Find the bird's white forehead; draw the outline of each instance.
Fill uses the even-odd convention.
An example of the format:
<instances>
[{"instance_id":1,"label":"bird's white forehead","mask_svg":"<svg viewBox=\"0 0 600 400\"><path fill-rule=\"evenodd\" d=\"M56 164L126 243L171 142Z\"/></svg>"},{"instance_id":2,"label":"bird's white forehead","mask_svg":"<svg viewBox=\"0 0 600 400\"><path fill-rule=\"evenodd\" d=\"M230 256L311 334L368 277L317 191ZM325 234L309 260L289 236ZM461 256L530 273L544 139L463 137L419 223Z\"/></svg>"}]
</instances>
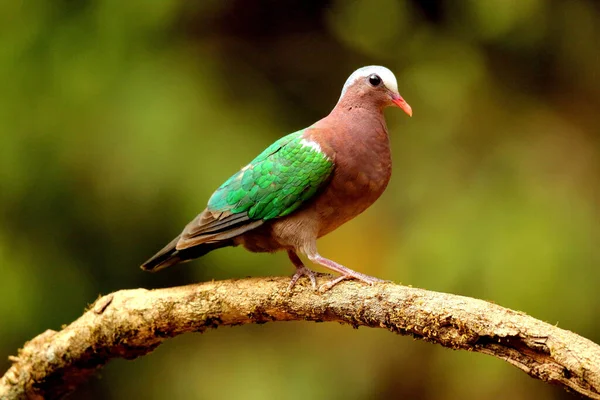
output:
<instances>
[{"instance_id":1,"label":"bird's white forehead","mask_svg":"<svg viewBox=\"0 0 600 400\"><path fill-rule=\"evenodd\" d=\"M367 66L360 68L353 72L346 81L343 87L340 99L342 98L349 87L353 84L359 79L368 77L372 74L376 74L382 79L383 83L387 88L395 93L398 93L397 81L395 76L388 68L381 66Z\"/></svg>"}]
</instances>

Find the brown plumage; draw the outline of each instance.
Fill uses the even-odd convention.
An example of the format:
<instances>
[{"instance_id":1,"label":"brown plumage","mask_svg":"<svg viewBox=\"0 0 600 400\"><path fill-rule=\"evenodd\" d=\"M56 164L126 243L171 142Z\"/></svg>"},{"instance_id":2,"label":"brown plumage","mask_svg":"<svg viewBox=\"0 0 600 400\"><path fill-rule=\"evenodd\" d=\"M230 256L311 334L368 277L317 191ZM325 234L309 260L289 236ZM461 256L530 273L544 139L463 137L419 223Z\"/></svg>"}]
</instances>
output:
<instances>
[{"instance_id":1,"label":"brown plumage","mask_svg":"<svg viewBox=\"0 0 600 400\"><path fill-rule=\"evenodd\" d=\"M297 270L290 284L291 288L302 275L307 275L316 287L314 273L303 265L296 253L303 253L311 260L341 274L341 276L321 286L324 291L344 279L353 278L372 283L380 280L349 269L319 255L316 244L316 240L363 212L380 197L390 180L392 163L387 129L382 109L395 104L412 116L411 109L398 93L395 77L386 67L373 67L360 68L348 78L339 101L330 114L305 130L302 135L302 146L307 146L334 165L316 193L290 214L277 218L254 219L246 212L219 211L208 208L187 225L181 234L141 267L148 270L155 270L198 257L216 248L241 245L252 252L273 252L285 249Z\"/></svg>"}]
</instances>

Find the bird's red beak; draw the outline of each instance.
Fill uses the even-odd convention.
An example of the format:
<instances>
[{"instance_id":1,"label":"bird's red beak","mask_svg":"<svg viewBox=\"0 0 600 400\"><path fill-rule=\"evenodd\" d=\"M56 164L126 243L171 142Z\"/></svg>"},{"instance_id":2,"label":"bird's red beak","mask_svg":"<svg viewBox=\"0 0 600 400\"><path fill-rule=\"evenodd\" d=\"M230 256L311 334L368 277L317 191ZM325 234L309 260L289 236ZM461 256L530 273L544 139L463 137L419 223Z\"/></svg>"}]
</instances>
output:
<instances>
[{"instance_id":1,"label":"bird's red beak","mask_svg":"<svg viewBox=\"0 0 600 400\"><path fill-rule=\"evenodd\" d=\"M396 94L392 94L392 102L401 109L412 118L412 109L411 107L400 95Z\"/></svg>"}]
</instances>

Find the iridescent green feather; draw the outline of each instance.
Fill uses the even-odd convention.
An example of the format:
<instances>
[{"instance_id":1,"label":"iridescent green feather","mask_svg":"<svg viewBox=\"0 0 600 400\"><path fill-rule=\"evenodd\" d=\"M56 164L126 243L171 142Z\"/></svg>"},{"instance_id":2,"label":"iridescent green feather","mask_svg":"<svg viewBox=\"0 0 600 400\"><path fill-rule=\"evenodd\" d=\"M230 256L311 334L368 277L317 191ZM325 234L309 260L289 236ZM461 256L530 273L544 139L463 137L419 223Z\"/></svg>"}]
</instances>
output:
<instances>
[{"instance_id":1,"label":"iridescent green feather","mask_svg":"<svg viewBox=\"0 0 600 400\"><path fill-rule=\"evenodd\" d=\"M304 129L281 138L270 146L244 168L235 174L217 189L209 201L208 208L217 211L228 211L234 213L247 212L249 217L254 220L262 219L267 220L284 216L293 212L306 201L316 194L320 187L326 182L334 167L333 162L324 154L317 149L302 144Z\"/></svg>"}]
</instances>

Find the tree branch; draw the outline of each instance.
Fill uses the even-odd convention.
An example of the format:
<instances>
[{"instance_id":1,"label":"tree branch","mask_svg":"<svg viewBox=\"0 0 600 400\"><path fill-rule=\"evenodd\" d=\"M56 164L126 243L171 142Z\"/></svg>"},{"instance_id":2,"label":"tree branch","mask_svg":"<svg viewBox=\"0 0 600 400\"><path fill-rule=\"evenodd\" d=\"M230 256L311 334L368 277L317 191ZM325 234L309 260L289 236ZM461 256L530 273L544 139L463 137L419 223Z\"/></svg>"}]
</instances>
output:
<instances>
[{"instance_id":1,"label":"tree branch","mask_svg":"<svg viewBox=\"0 0 600 400\"><path fill-rule=\"evenodd\" d=\"M535 319L521 312L514 311L481 300L385 283L368 286L355 282L344 282L325 293L315 293L307 286L297 285L292 292L286 290L290 278L248 278L250 279L209 282L181 287L153 290L137 289L120 291L101 297L78 319L58 332L48 330L25 344L17 357L11 357L13 364L0 381L0 399L30 399L57 398L69 393L111 359L117 357L132 359L150 352L168 338L187 332L200 332L220 326L295 320L343 322L355 327L362 326L383 328L402 335L408 335L454 349L475 351L501 358L534 377L572 390L593 399L600 399L600 346L578 335Z\"/></svg>"}]
</instances>

